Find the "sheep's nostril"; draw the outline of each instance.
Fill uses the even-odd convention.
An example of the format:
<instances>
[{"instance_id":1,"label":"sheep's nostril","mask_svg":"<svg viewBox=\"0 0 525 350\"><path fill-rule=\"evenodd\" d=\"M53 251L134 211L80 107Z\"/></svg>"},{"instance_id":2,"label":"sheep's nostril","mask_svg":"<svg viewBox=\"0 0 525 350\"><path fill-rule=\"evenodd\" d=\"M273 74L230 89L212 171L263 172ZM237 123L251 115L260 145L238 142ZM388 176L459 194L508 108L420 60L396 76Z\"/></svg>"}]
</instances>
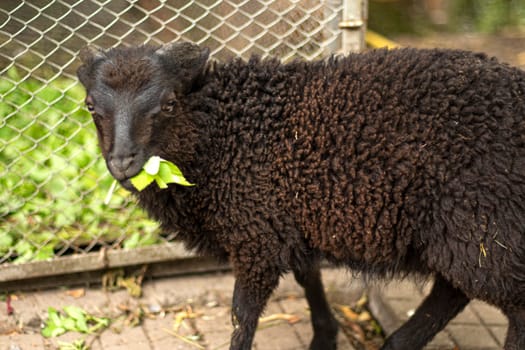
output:
<instances>
[{"instance_id":1,"label":"sheep's nostril","mask_svg":"<svg viewBox=\"0 0 525 350\"><path fill-rule=\"evenodd\" d=\"M118 180L123 180L135 174L130 174L135 171L133 170L136 158L136 154L130 154L128 155L111 155L108 164L111 171L114 177Z\"/></svg>"},{"instance_id":2,"label":"sheep's nostril","mask_svg":"<svg viewBox=\"0 0 525 350\"><path fill-rule=\"evenodd\" d=\"M131 156L124 157L121 162L122 162L122 170L128 170L133 163L135 158L135 155L129 155Z\"/></svg>"}]
</instances>

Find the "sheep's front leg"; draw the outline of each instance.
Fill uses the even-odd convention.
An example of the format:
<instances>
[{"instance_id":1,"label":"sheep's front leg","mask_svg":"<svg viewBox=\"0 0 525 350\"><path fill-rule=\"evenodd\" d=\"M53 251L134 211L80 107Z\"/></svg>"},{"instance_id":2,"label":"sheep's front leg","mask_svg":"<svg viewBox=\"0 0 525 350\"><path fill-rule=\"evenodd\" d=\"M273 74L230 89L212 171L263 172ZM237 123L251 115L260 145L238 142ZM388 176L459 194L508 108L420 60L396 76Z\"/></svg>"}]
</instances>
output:
<instances>
[{"instance_id":1,"label":"sheep's front leg","mask_svg":"<svg viewBox=\"0 0 525 350\"><path fill-rule=\"evenodd\" d=\"M327 350L336 349L336 340L338 329L338 323L330 311L330 307L326 299L322 282L320 269L317 263L306 270L294 269L294 275L297 282L304 288L307 301L311 311L311 320L314 332L314 336L310 345L310 350Z\"/></svg>"},{"instance_id":2,"label":"sheep's front leg","mask_svg":"<svg viewBox=\"0 0 525 350\"><path fill-rule=\"evenodd\" d=\"M278 271L274 269L261 267L246 269L245 265L244 268L235 268L236 279L233 296L232 309L232 322L235 328L231 340L230 350L247 350L251 349L252 344L259 317L261 315L272 292L278 285L280 275Z\"/></svg>"}]
</instances>

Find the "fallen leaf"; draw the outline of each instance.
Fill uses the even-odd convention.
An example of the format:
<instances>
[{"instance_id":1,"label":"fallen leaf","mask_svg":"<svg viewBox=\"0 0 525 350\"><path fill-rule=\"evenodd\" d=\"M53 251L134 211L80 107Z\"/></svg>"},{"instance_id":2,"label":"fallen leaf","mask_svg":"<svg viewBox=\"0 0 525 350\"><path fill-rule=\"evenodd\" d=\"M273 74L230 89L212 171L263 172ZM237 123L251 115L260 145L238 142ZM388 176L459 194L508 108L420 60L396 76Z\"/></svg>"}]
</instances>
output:
<instances>
[{"instance_id":1,"label":"fallen leaf","mask_svg":"<svg viewBox=\"0 0 525 350\"><path fill-rule=\"evenodd\" d=\"M177 333L184 320L189 319L193 319L198 317L202 315L202 313L193 312L191 306L187 306L185 310L176 313L173 326L173 330Z\"/></svg>"},{"instance_id":2,"label":"fallen leaf","mask_svg":"<svg viewBox=\"0 0 525 350\"><path fill-rule=\"evenodd\" d=\"M137 298L141 296L142 292L141 283L136 276L131 276L133 277L129 277L125 278L121 277L117 279L117 285L120 287L124 287L132 297L136 297Z\"/></svg>"},{"instance_id":3,"label":"fallen leaf","mask_svg":"<svg viewBox=\"0 0 525 350\"><path fill-rule=\"evenodd\" d=\"M354 321L358 320L359 316L359 314L353 311L350 307L343 305L336 305L337 308L342 312L344 317L349 320Z\"/></svg>"},{"instance_id":4,"label":"fallen leaf","mask_svg":"<svg viewBox=\"0 0 525 350\"><path fill-rule=\"evenodd\" d=\"M362 311L358 316L357 321L362 322L370 321L372 318L369 312L365 311Z\"/></svg>"},{"instance_id":5,"label":"fallen leaf","mask_svg":"<svg viewBox=\"0 0 525 350\"><path fill-rule=\"evenodd\" d=\"M70 296L74 298L79 298L85 296L85 290L84 288L80 288L78 289L74 289L66 291L66 295Z\"/></svg>"},{"instance_id":6,"label":"fallen leaf","mask_svg":"<svg viewBox=\"0 0 525 350\"><path fill-rule=\"evenodd\" d=\"M361 308L365 306L368 302L368 299L366 294L363 294L360 299L356 302L356 306L357 308Z\"/></svg>"},{"instance_id":7,"label":"fallen leaf","mask_svg":"<svg viewBox=\"0 0 525 350\"><path fill-rule=\"evenodd\" d=\"M284 320L288 322L289 324L293 324L299 322L301 318L297 315L289 314L277 313L279 314L273 314L265 317L261 317L258 322L262 323L269 322L277 320Z\"/></svg>"}]
</instances>

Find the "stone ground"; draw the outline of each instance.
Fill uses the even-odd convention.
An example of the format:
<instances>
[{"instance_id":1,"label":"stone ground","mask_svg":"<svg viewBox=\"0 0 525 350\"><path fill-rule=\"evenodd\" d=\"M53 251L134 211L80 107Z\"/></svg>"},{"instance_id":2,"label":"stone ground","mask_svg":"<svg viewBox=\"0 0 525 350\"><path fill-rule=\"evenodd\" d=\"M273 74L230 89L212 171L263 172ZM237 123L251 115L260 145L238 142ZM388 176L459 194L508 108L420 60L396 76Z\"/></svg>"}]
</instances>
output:
<instances>
[{"instance_id":1,"label":"stone ground","mask_svg":"<svg viewBox=\"0 0 525 350\"><path fill-rule=\"evenodd\" d=\"M58 309L68 305L76 305L95 315L116 317L120 315L111 327L97 336L87 336L86 342L92 350L103 350L227 349L232 327L230 323L230 300L233 287L233 277L228 273L195 275L151 280L143 283L143 296L139 299L131 297L127 291L106 292L98 288L83 289L84 294L62 288L24 293L15 293L12 303L15 314L8 316L4 307L0 312L0 350L57 349L60 342L71 342L84 336L78 333L67 333L57 338L45 339L40 334L40 327L50 305ZM407 318L429 289L428 285L421 287L408 282L392 283L385 286L374 285L367 289L361 280L353 280L349 273L342 270L324 269L323 274L329 300L334 309L341 310L346 306L355 306L366 290L369 297L369 306L384 330L388 334ZM302 292L290 276L286 276L268 306L265 315L268 319L262 321L256 334L254 350L307 349L312 333L307 305ZM483 303L474 302L449 325L427 348L449 350L489 350L502 348L506 327L506 319L499 311ZM343 331L339 335L339 349L346 350L377 349L380 339L366 344L356 341L366 327L357 320L363 317L368 324L366 312L348 314L337 312ZM142 311L143 321L137 326L130 325Z\"/></svg>"}]
</instances>

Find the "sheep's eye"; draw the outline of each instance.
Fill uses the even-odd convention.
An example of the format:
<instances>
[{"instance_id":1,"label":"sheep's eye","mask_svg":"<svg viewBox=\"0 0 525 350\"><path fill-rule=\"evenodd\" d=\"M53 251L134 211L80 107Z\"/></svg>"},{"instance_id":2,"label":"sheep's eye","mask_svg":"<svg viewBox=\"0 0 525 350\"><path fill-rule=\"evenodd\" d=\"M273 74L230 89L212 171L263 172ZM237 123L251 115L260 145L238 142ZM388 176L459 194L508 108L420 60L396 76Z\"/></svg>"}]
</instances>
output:
<instances>
[{"instance_id":1,"label":"sheep's eye","mask_svg":"<svg viewBox=\"0 0 525 350\"><path fill-rule=\"evenodd\" d=\"M168 113L173 111L174 110L175 102L176 104L175 100L170 100L163 104L161 108L163 112L168 112Z\"/></svg>"}]
</instances>

